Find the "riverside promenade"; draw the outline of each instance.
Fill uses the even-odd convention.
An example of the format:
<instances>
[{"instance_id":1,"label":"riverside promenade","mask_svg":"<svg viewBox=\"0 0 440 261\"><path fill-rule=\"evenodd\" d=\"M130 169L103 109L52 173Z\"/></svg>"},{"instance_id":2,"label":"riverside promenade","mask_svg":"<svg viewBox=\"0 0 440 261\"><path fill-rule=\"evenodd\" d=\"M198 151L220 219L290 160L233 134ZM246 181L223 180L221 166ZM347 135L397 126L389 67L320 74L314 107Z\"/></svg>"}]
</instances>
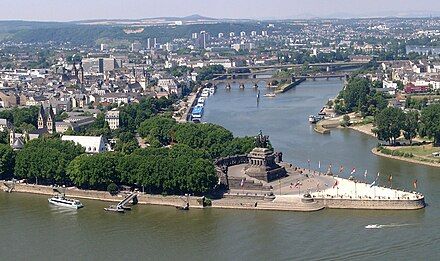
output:
<instances>
[{"instance_id":1,"label":"riverside promenade","mask_svg":"<svg viewBox=\"0 0 440 261\"><path fill-rule=\"evenodd\" d=\"M287 170L287 177L270 182L261 181L245 175L246 164L240 164L228 167L228 175L230 180L242 180L243 186L239 187L235 186L226 193L222 199L213 201L213 207L264 210L312 211L320 210L325 208L344 209L413 210L420 209L425 207L425 200L423 195L417 192L413 192L380 186L376 183L373 184L351 178L347 179L331 175L331 171L327 174L317 171L299 168L287 163L280 163Z\"/></svg>"}]
</instances>

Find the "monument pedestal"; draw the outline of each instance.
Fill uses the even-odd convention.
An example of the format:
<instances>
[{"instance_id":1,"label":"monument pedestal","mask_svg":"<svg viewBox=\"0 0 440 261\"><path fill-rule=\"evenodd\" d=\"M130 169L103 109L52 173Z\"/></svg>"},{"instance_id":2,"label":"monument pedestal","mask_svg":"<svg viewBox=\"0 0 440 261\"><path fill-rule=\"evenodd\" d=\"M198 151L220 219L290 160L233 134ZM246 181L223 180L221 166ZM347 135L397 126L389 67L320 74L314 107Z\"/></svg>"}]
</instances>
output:
<instances>
[{"instance_id":1,"label":"monument pedestal","mask_svg":"<svg viewBox=\"0 0 440 261\"><path fill-rule=\"evenodd\" d=\"M275 162L276 154L271 150L267 148L254 148L248 155L248 161L249 159L248 165L245 170L245 174L251 177L268 182L281 178L286 176L286 172L285 168L280 166Z\"/></svg>"}]
</instances>

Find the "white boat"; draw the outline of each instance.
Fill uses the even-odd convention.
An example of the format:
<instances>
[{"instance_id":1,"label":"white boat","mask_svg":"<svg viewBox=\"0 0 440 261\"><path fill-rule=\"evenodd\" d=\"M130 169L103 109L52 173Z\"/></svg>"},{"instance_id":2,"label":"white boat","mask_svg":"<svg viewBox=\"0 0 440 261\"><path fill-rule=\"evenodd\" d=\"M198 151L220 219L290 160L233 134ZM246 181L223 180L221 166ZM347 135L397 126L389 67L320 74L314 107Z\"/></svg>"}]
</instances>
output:
<instances>
[{"instance_id":1,"label":"white boat","mask_svg":"<svg viewBox=\"0 0 440 261\"><path fill-rule=\"evenodd\" d=\"M49 203L59 206L71 208L76 209L82 208L83 206L83 205L79 200L71 199L67 198L62 195L56 195L51 198L48 199Z\"/></svg>"},{"instance_id":2,"label":"white boat","mask_svg":"<svg viewBox=\"0 0 440 261\"><path fill-rule=\"evenodd\" d=\"M378 229L382 227L381 225L376 224L372 224L370 225L366 225L365 228L368 229Z\"/></svg>"},{"instance_id":3,"label":"white boat","mask_svg":"<svg viewBox=\"0 0 440 261\"><path fill-rule=\"evenodd\" d=\"M323 116L318 116L310 115L308 119L309 122L313 124L318 122L319 121L323 119Z\"/></svg>"},{"instance_id":4,"label":"white boat","mask_svg":"<svg viewBox=\"0 0 440 261\"><path fill-rule=\"evenodd\" d=\"M274 93L267 93L263 95L265 96L263 97L270 97L268 98L275 97L276 97L276 94Z\"/></svg>"}]
</instances>

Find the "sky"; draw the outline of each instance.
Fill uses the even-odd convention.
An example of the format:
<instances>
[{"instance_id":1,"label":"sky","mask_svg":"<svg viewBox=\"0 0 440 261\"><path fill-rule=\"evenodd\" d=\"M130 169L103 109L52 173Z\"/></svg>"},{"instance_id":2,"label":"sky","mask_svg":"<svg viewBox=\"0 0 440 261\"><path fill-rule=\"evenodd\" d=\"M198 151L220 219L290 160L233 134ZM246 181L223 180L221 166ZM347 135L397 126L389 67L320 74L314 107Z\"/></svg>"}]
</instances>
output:
<instances>
[{"instance_id":1,"label":"sky","mask_svg":"<svg viewBox=\"0 0 440 261\"><path fill-rule=\"evenodd\" d=\"M196 14L217 18L286 19L320 17L336 17L340 18L357 17L402 16L440 16L440 0L129 0L0 0L0 20L62 21L73 21L91 19L133 19L170 16L176 16L181 17Z\"/></svg>"}]
</instances>

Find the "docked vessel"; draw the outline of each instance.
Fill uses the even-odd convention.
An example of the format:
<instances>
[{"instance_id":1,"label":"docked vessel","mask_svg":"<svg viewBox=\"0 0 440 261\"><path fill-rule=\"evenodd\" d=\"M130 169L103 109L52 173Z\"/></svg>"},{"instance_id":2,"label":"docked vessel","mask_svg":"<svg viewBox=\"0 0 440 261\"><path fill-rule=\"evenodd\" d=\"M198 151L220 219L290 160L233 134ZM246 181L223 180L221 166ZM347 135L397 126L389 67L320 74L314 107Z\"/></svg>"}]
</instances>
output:
<instances>
[{"instance_id":1,"label":"docked vessel","mask_svg":"<svg viewBox=\"0 0 440 261\"><path fill-rule=\"evenodd\" d=\"M65 207L76 209L82 208L83 206L83 204L78 200L66 198L64 195L56 195L51 198L48 199L49 203L53 204L54 205Z\"/></svg>"},{"instance_id":2,"label":"docked vessel","mask_svg":"<svg viewBox=\"0 0 440 261\"><path fill-rule=\"evenodd\" d=\"M312 124L316 123L324 118L322 117L324 116L318 116L310 115L308 119L309 123L313 123Z\"/></svg>"},{"instance_id":3,"label":"docked vessel","mask_svg":"<svg viewBox=\"0 0 440 261\"><path fill-rule=\"evenodd\" d=\"M198 121L199 123L203 115L204 109L203 105L199 105L199 104L193 108L191 116L193 121Z\"/></svg>"}]
</instances>

